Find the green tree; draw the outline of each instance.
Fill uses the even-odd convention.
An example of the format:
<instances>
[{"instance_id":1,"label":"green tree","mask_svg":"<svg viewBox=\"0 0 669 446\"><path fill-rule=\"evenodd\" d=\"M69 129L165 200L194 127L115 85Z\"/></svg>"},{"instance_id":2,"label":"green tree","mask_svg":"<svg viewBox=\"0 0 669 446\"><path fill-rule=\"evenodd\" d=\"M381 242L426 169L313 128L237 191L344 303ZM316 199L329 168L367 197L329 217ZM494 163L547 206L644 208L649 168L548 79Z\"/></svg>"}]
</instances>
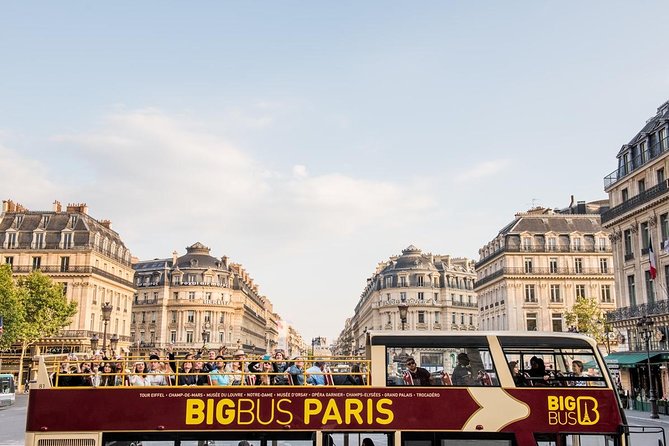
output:
<instances>
[{"instance_id":1,"label":"green tree","mask_svg":"<svg viewBox=\"0 0 669 446\"><path fill-rule=\"evenodd\" d=\"M0 265L0 315L3 319L3 332L0 336L0 348L8 348L20 339L19 329L23 321L22 317L24 313L20 311L20 306L19 291L12 277L12 273L10 265Z\"/></svg>"},{"instance_id":2,"label":"green tree","mask_svg":"<svg viewBox=\"0 0 669 446\"><path fill-rule=\"evenodd\" d=\"M19 343L21 347L19 378L23 372L23 361L28 348L39 339L57 334L64 327L68 325L77 311L76 303L67 301L61 284L54 283L51 278L38 271L33 272L26 276L19 277L15 282L11 277L11 269L4 265L0 271L0 304L0 311L3 315L7 311L5 318L6 331L9 335L7 339L3 339L2 343ZM5 294L8 298L7 304L4 301Z\"/></svg>"},{"instance_id":3,"label":"green tree","mask_svg":"<svg viewBox=\"0 0 669 446\"><path fill-rule=\"evenodd\" d=\"M595 298L578 297L575 303L570 310L565 313L565 320L568 325L575 328L580 333L585 334L593 338L599 343L605 342L605 337L604 316L598 302Z\"/></svg>"}]
</instances>

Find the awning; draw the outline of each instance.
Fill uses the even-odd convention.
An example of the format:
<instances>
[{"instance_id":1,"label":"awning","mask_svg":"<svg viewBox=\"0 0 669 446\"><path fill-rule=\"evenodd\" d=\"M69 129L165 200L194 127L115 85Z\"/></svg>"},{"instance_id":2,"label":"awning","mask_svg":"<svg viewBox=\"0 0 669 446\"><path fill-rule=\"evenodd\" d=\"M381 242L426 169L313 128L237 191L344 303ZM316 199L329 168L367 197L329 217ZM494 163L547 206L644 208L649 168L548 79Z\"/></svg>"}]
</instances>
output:
<instances>
[{"instance_id":1,"label":"awning","mask_svg":"<svg viewBox=\"0 0 669 446\"><path fill-rule=\"evenodd\" d=\"M614 352L605 357L604 359L608 367L613 367L617 366L622 367L630 367L635 365L641 362L645 362L648 358L647 353L643 352ZM651 352L651 361L652 363L654 358L658 354Z\"/></svg>"}]
</instances>

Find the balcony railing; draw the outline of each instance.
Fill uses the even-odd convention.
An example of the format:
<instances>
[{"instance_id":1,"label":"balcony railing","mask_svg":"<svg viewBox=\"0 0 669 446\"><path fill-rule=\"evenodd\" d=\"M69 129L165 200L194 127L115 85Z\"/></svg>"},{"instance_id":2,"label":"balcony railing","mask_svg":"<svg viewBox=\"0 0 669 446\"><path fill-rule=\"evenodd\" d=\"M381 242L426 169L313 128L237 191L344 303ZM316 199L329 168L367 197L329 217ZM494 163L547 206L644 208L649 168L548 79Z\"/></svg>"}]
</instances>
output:
<instances>
[{"instance_id":1,"label":"balcony railing","mask_svg":"<svg viewBox=\"0 0 669 446\"><path fill-rule=\"evenodd\" d=\"M508 245L503 247L483 258L475 264L477 269L483 264L502 253L507 252L515 253L524 252L531 253L535 252L542 253L549 253L553 252L558 253L583 253L612 252L611 246L593 245L555 244L557 245L543 244L532 244L528 245Z\"/></svg>"},{"instance_id":2,"label":"balcony railing","mask_svg":"<svg viewBox=\"0 0 669 446\"><path fill-rule=\"evenodd\" d=\"M412 298L403 300L399 299L393 299L377 302L372 305L373 308L396 307L401 304L405 304L409 306L441 306L443 305L437 302L432 299L423 299L423 300Z\"/></svg>"},{"instance_id":3,"label":"balcony railing","mask_svg":"<svg viewBox=\"0 0 669 446\"><path fill-rule=\"evenodd\" d=\"M28 266L12 266L12 271L15 273L29 273L33 271L38 270L46 274L95 274L109 279L121 284L133 288L133 283L118 276L98 268L90 266L70 266L66 267L47 265L38 267Z\"/></svg>"},{"instance_id":4,"label":"balcony railing","mask_svg":"<svg viewBox=\"0 0 669 446\"><path fill-rule=\"evenodd\" d=\"M656 142L648 148L645 152L641 153L626 164L624 164L604 178L604 183L605 189L612 185L618 181L659 156L668 150L669 146L669 136L661 140Z\"/></svg>"},{"instance_id":5,"label":"balcony railing","mask_svg":"<svg viewBox=\"0 0 669 446\"><path fill-rule=\"evenodd\" d=\"M90 339L94 334L98 335L101 343L102 340L103 332L94 331L88 330L62 330L54 337L65 338L79 338ZM119 341L124 342L128 342L132 341L130 336L119 335L118 337ZM111 334L108 330L107 334L108 340L111 338Z\"/></svg>"},{"instance_id":6,"label":"balcony railing","mask_svg":"<svg viewBox=\"0 0 669 446\"><path fill-rule=\"evenodd\" d=\"M668 180L665 180L618 205L608 210L602 214L601 219L602 224L610 221L628 212L641 206L646 203L663 195L669 190L668 185Z\"/></svg>"},{"instance_id":7,"label":"balcony railing","mask_svg":"<svg viewBox=\"0 0 669 446\"><path fill-rule=\"evenodd\" d=\"M453 307L472 308L478 308L478 304L474 302L473 302L472 302L452 301L452 305Z\"/></svg>"},{"instance_id":8,"label":"balcony railing","mask_svg":"<svg viewBox=\"0 0 669 446\"><path fill-rule=\"evenodd\" d=\"M608 276L613 276L613 272L608 269L603 270L599 268L585 268L563 267L558 268L542 267L534 267L530 268L520 267L504 267L483 278L476 282L475 286L478 287L499 277L504 275L515 276L556 276L560 275L581 276L603 275Z\"/></svg>"},{"instance_id":9,"label":"balcony railing","mask_svg":"<svg viewBox=\"0 0 669 446\"><path fill-rule=\"evenodd\" d=\"M639 318L645 315L669 315L669 303L666 299L659 301L619 308L606 313L608 322L614 322L632 319Z\"/></svg>"}]
</instances>

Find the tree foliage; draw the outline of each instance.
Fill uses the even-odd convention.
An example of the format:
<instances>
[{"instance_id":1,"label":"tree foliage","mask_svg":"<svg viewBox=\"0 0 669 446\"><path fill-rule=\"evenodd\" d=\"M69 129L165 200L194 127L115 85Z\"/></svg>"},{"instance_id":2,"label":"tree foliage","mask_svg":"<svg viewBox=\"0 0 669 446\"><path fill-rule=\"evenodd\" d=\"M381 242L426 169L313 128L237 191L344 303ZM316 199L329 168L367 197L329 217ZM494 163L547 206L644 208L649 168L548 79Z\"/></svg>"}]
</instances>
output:
<instances>
[{"instance_id":1,"label":"tree foliage","mask_svg":"<svg viewBox=\"0 0 669 446\"><path fill-rule=\"evenodd\" d=\"M585 334L593 338L600 343L605 341L605 335L604 316L598 302L595 298L578 297L575 303L570 310L565 313L565 320L568 325L575 328L577 332Z\"/></svg>"},{"instance_id":2,"label":"tree foliage","mask_svg":"<svg viewBox=\"0 0 669 446\"><path fill-rule=\"evenodd\" d=\"M4 333L0 341L0 345L7 346L17 342L22 344L29 345L41 338L57 334L59 330L68 325L77 310L76 303L67 301L63 293L62 284L54 283L51 278L37 271L13 281L10 265L1 265L0 270L0 313L3 317L4 323Z\"/></svg>"}]
</instances>

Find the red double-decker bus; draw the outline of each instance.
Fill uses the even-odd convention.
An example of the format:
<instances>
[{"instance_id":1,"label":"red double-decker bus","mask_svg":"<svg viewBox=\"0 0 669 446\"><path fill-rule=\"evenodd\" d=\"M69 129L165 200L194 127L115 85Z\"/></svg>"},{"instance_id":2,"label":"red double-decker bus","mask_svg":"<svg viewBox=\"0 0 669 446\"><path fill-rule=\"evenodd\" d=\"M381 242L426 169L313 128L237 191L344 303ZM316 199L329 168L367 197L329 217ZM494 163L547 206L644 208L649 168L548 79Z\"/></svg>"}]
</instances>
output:
<instances>
[{"instance_id":1,"label":"red double-decker bus","mask_svg":"<svg viewBox=\"0 0 669 446\"><path fill-rule=\"evenodd\" d=\"M54 387L42 364L37 382L30 388L26 440L28 446L192 445L197 446L363 446L391 446L627 446L626 423L614 385L594 341L582 335L496 332L402 333L370 332L360 375L366 377L360 385L178 386ZM334 358L326 358L332 370L350 370Z\"/></svg>"}]
</instances>

